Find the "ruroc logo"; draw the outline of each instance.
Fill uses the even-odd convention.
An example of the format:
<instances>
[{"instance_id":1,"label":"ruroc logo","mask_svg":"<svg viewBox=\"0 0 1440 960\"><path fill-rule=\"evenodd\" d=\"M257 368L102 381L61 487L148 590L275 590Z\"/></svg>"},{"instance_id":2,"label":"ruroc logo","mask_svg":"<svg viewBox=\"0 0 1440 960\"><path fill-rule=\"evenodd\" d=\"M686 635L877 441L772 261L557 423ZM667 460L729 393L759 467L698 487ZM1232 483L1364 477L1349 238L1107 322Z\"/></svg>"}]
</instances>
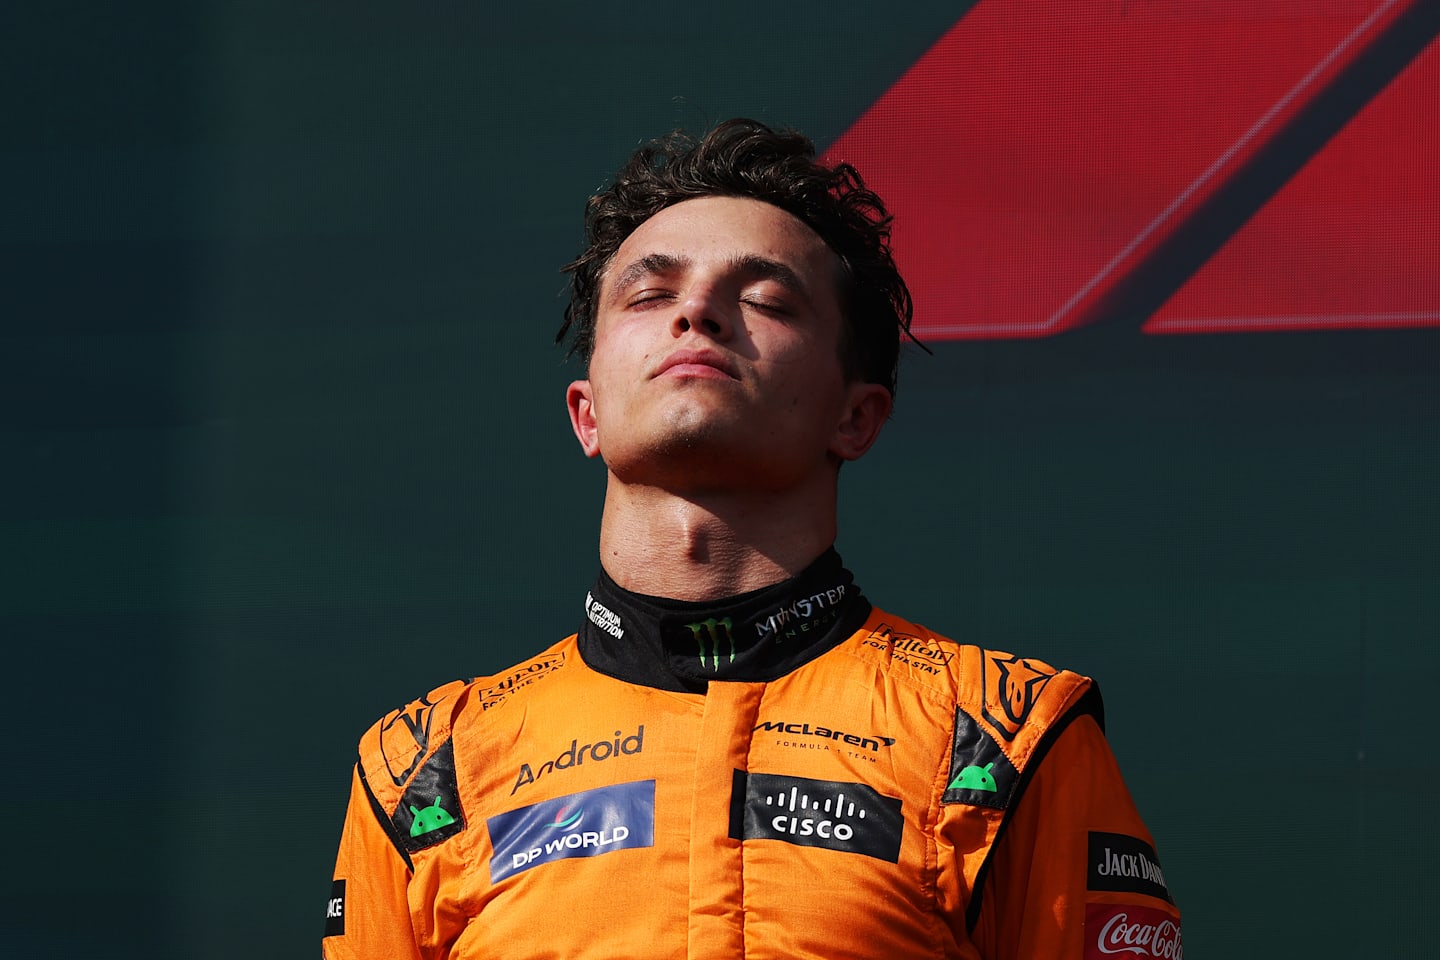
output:
<instances>
[{"instance_id":1,"label":"ruroc logo","mask_svg":"<svg viewBox=\"0 0 1440 960\"><path fill-rule=\"evenodd\" d=\"M565 659L563 652L558 652L526 662L491 684L479 689L477 696L483 710L488 710L502 702L511 692L524 687L545 676L564 665Z\"/></svg>"}]
</instances>

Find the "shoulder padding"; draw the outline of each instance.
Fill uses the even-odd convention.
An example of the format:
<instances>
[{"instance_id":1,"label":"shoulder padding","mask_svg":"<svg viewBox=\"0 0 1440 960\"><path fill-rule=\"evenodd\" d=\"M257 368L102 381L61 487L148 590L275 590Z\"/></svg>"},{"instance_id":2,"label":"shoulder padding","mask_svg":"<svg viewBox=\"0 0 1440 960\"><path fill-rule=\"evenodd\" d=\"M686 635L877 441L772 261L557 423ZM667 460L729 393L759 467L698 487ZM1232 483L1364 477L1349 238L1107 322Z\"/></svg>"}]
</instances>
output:
<instances>
[{"instance_id":1,"label":"shoulder padding","mask_svg":"<svg viewBox=\"0 0 1440 960\"><path fill-rule=\"evenodd\" d=\"M1044 753L1047 743L1078 714L1092 714L1103 727L1098 690L1089 678L1054 667L1041 660L960 643L891 614L876 609L858 641L863 656L882 658L888 669L953 704L954 722L950 769L942 802L1006 809L1018 792L1024 771Z\"/></svg>"},{"instance_id":2,"label":"shoulder padding","mask_svg":"<svg viewBox=\"0 0 1440 960\"><path fill-rule=\"evenodd\" d=\"M419 698L384 715L363 735L359 749L359 762L371 789L387 812L391 812L406 784L429 756L449 739L452 723L460 698L470 684L466 681L456 680L438 687Z\"/></svg>"},{"instance_id":3,"label":"shoulder padding","mask_svg":"<svg viewBox=\"0 0 1440 960\"><path fill-rule=\"evenodd\" d=\"M520 695L528 686L567 664L567 640L538 655L492 676L449 682L384 715L363 735L359 747L360 773L376 803L386 817L398 817L407 828L413 819L407 807L415 798L406 799L413 786L422 786L427 810L434 805L430 793L454 786L446 784L443 767L453 769L451 736L462 713L469 717L489 711ZM444 800L447 809L453 801Z\"/></svg>"},{"instance_id":4,"label":"shoulder padding","mask_svg":"<svg viewBox=\"0 0 1440 960\"><path fill-rule=\"evenodd\" d=\"M959 648L954 729L949 777L942 801L1005 809L1018 797L1028 767L1039 760L1056 734L1074 718L1076 710L1098 709L1098 692L1088 678L1052 667L1043 661L972 646Z\"/></svg>"}]
</instances>

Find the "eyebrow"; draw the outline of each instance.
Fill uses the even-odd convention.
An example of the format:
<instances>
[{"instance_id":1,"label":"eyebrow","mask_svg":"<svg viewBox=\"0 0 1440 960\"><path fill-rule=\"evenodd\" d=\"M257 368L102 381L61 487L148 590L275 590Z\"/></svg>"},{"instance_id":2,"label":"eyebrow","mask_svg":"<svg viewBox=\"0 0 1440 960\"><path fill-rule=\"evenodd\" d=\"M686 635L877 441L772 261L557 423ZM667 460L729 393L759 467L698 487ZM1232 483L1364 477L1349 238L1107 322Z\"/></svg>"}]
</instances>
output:
<instances>
[{"instance_id":1,"label":"eyebrow","mask_svg":"<svg viewBox=\"0 0 1440 960\"><path fill-rule=\"evenodd\" d=\"M810 292L800 277L791 267L781 262L754 254L733 256L728 263L730 269L749 278L773 281L809 302ZM692 265L693 261L688 257L664 253L650 253L628 264L614 279L612 292L618 293L645 276L667 276L681 273Z\"/></svg>"},{"instance_id":2,"label":"eyebrow","mask_svg":"<svg viewBox=\"0 0 1440 960\"><path fill-rule=\"evenodd\" d=\"M630 263L616 276L611 289L612 295L618 293L643 277L655 275L661 276L672 275L681 272L693 262L689 258L661 253L650 253Z\"/></svg>"},{"instance_id":3,"label":"eyebrow","mask_svg":"<svg viewBox=\"0 0 1440 960\"><path fill-rule=\"evenodd\" d=\"M809 302L810 296L808 289L797 273L786 264L767 258L752 254L732 258L731 265L738 272L754 278L774 281L786 289Z\"/></svg>"}]
</instances>

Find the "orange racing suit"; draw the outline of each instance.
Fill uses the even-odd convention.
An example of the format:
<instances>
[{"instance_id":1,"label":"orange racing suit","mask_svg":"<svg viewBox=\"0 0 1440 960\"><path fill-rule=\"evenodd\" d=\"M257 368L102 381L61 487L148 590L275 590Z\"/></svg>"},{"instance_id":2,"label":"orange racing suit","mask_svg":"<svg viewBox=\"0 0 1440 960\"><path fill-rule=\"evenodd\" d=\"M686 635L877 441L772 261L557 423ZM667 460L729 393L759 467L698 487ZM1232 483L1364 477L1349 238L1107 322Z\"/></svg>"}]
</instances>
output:
<instances>
[{"instance_id":1,"label":"orange racing suit","mask_svg":"<svg viewBox=\"0 0 1440 960\"><path fill-rule=\"evenodd\" d=\"M586 599L581 632L497 676L447 684L376 722L362 740L327 913L324 952L328 960L442 958L842 958L1182 958L1179 919L1153 847L1104 738L1099 691L1089 679L1032 660L958 643L870 606L831 550L795 579L718 604L683 603L629 594L602 574Z\"/></svg>"}]
</instances>

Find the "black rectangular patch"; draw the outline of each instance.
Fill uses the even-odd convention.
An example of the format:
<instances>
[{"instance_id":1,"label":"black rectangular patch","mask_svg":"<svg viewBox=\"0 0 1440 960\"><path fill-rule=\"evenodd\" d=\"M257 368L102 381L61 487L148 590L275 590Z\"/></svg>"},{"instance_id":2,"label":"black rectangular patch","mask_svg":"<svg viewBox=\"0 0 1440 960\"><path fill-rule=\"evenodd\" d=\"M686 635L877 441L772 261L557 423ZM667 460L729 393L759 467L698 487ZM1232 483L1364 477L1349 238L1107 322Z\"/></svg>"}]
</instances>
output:
<instances>
[{"instance_id":1,"label":"black rectangular patch","mask_svg":"<svg viewBox=\"0 0 1440 960\"><path fill-rule=\"evenodd\" d=\"M1018 783L1018 772L995 739L991 736L962 708L957 708L947 786L940 801L944 804L965 804L1002 810L1006 809Z\"/></svg>"},{"instance_id":2,"label":"black rectangular patch","mask_svg":"<svg viewBox=\"0 0 1440 960\"><path fill-rule=\"evenodd\" d=\"M1128 835L1091 831L1089 835L1087 888L1092 891L1137 893L1154 897L1173 903L1154 849L1142 840Z\"/></svg>"},{"instance_id":3,"label":"black rectangular patch","mask_svg":"<svg viewBox=\"0 0 1440 960\"><path fill-rule=\"evenodd\" d=\"M417 770L391 817L394 833L407 853L412 854L437 844L461 832L466 824L460 804L453 751L453 741L447 740Z\"/></svg>"},{"instance_id":4,"label":"black rectangular patch","mask_svg":"<svg viewBox=\"0 0 1440 960\"><path fill-rule=\"evenodd\" d=\"M882 795L867 785L736 771L732 785L730 836L735 840L772 839L798 845L860 854L893 863L898 862L904 821L900 799Z\"/></svg>"},{"instance_id":5,"label":"black rectangular patch","mask_svg":"<svg viewBox=\"0 0 1440 960\"><path fill-rule=\"evenodd\" d=\"M334 879L331 894L327 904L326 914L325 937L341 936L345 934L345 897L346 879Z\"/></svg>"}]
</instances>

